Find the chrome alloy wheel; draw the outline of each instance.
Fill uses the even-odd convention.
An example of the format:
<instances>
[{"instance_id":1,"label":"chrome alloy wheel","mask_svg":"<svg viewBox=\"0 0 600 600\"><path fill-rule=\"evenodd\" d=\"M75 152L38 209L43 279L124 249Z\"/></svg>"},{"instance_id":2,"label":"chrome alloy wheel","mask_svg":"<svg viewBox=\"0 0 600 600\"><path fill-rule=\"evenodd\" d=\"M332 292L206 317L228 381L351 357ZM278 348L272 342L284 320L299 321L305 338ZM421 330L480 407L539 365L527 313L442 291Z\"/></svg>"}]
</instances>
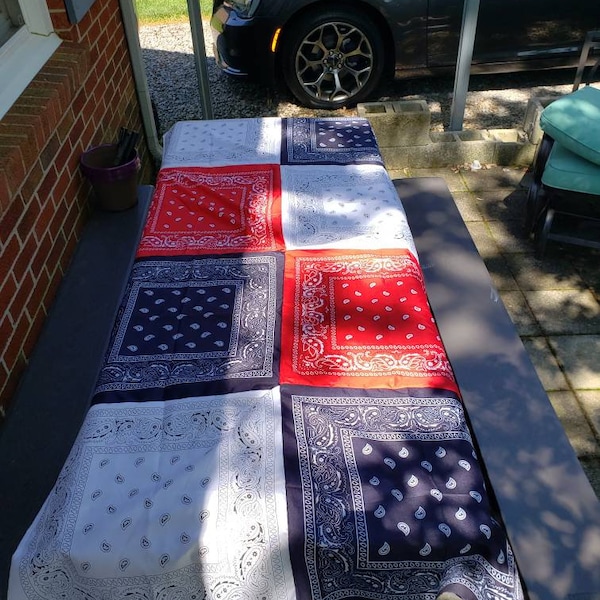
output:
<instances>
[{"instance_id":1,"label":"chrome alloy wheel","mask_svg":"<svg viewBox=\"0 0 600 600\"><path fill-rule=\"evenodd\" d=\"M373 69L374 54L371 42L361 30L350 24L342 22L327 22L313 29L301 42L296 53L295 62L296 76L305 93L316 100L331 102L342 102L355 96L368 81Z\"/></svg>"}]
</instances>

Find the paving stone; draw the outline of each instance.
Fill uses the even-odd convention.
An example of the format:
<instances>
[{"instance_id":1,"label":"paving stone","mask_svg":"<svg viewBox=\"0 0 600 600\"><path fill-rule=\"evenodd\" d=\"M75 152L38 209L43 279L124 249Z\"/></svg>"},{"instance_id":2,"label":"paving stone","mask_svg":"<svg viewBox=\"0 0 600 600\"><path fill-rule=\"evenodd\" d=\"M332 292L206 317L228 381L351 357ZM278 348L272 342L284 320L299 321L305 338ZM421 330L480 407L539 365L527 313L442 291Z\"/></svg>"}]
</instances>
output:
<instances>
[{"instance_id":1,"label":"paving stone","mask_svg":"<svg viewBox=\"0 0 600 600\"><path fill-rule=\"evenodd\" d=\"M492 190L502 188L513 189L520 186L520 183L528 170L524 168L498 167L478 170L461 170L461 173L466 183L467 187L470 191Z\"/></svg>"},{"instance_id":2,"label":"paving stone","mask_svg":"<svg viewBox=\"0 0 600 600\"><path fill-rule=\"evenodd\" d=\"M507 254L506 260L513 275L522 290L543 290L576 289L582 290L588 287L577 270L573 266L572 261L567 257L561 257L551 261L536 259L533 254Z\"/></svg>"},{"instance_id":3,"label":"paving stone","mask_svg":"<svg viewBox=\"0 0 600 600\"><path fill-rule=\"evenodd\" d=\"M523 232L523 223L519 220L504 220L502 221L492 221L488 223L491 234L502 252L507 253L526 253L532 250L529 240L524 237Z\"/></svg>"},{"instance_id":4,"label":"paving stone","mask_svg":"<svg viewBox=\"0 0 600 600\"><path fill-rule=\"evenodd\" d=\"M462 218L465 222L472 221L483 221L483 215L478 209L475 196L470 192L454 192L453 197L456 205L460 213Z\"/></svg>"},{"instance_id":5,"label":"paving stone","mask_svg":"<svg viewBox=\"0 0 600 600\"><path fill-rule=\"evenodd\" d=\"M577 248L583 251L575 255L572 259L578 272L582 279L593 292L597 300L600 302L600 251L591 250L587 248Z\"/></svg>"},{"instance_id":6,"label":"paving stone","mask_svg":"<svg viewBox=\"0 0 600 600\"><path fill-rule=\"evenodd\" d=\"M518 284L514 277L504 256L500 255L499 256L487 257L484 261L496 289L500 291L512 291L520 289Z\"/></svg>"},{"instance_id":7,"label":"paving stone","mask_svg":"<svg viewBox=\"0 0 600 600\"><path fill-rule=\"evenodd\" d=\"M577 391L576 395L591 425L598 440L600 440L600 390L590 390L588 391Z\"/></svg>"},{"instance_id":8,"label":"paving stone","mask_svg":"<svg viewBox=\"0 0 600 600\"><path fill-rule=\"evenodd\" d=\"M410 168L410 177L443 177L451 193L468 191L464 180L459 172L450 168L438 169Z\"/></svg>"},{"instance_id":9,"label":"paving stone","mask_svg":"<svg viewBox=\"0 0 600 600\"><path fill-rule=\"evenodd\" d=\"M600 498L600 459L597 455L600 435L600 251L566 244L549 243L543 259L535 259L533 241L524 235L523 226L527 190L531 182L531 170L496 167L475 171L451 168L435 169L407 169L390 173L392 177L444 177L476 246L485 262L491 277L522 337L524 345L541 381L564 420L566 432L580 457L580 461L596 493Z\"/></svg>"},{"instance_id":10,"label":"paving stone","mask_svg":"<svg viewBox=\"0 0 600 600\"><path fill-rule=\"evenodd\" d=\"M600 334L600 306L592 293L588 290L537 290L523 292L543 331L549 335L564 334Z\"/></svg>"},{"instance_id":11,"label":"paving stone","mask_svg":"<svg viewBox=\"0 0 600 600\"><path fill-rule=\"evenodd\" d=\"M571 336L554 336L548 338L551 347L555 353L567 379L575 390L589 390L600 389L600 335L575 335Z\"/></svg>"},{"instance_id":12,"label":"paving stone","mask_svg":"<svg viewBox=\"0 0 600 600\"><path fill-rule=\"evenodd\" d=\"M581 408L574 394L569 391L560 391L558 392L550 392L548 395L553 406L578 457L598 456L600 452L600 448Z\"/></svg>"},{"instance_id":13,"label":"paving stone","mask_svg":"<svg viewBox=\"0 0 600 600\"><path fill-rule=\"evenodd\" d=\"M485 259L485 258L497 256L501 253L489 230L487 223L483 222L466 222L465 224L481 257Z\"/></svg>"},{"instance_id":14,"label":"paving stone","mask_svg":"<svg viewBox=\"0 0 600 600\"><path fill-rule=\"evenodd\" d=\"M520 336L536 336L541 334L541 329L528 305L525 297L521 291L501 291L500 294L504 304L512 320L515 325Z\"/></svg>"},{"instance_id":15,"label":"paving stone","mask_svg":"<svg viewBox=\"0 0 600 600\"><path fill-rule=\"evenodd\" d=\"M500 189L498 190L484 190L475 193L477 205L479 209L486 219L492 221L514 220L524 223L527 192L523 190Z\"/></svg>"},{"instance_id":16,"label":"paving stone","mask_svg":"<svg viewBox=\"0 0 600 600\"><path fill-rule=\"evenodd\" d=\"M546 391L553 391L568 390L569 386L561 369L547 342L546 338L542 337L523 338L522 342L536 370L538 376L543 386Z\"/></svg>"},{"instance_id":17,"label":"paving stone","mask_svg":"<svg viewBox=\"0 0 600 600\"><path fill-rule=\"evenodd\" d=\"M580 460L581 465L591 485L600 500L600 459L595 457L589 458L582 457Z\"/></svg>"}]
</instances>

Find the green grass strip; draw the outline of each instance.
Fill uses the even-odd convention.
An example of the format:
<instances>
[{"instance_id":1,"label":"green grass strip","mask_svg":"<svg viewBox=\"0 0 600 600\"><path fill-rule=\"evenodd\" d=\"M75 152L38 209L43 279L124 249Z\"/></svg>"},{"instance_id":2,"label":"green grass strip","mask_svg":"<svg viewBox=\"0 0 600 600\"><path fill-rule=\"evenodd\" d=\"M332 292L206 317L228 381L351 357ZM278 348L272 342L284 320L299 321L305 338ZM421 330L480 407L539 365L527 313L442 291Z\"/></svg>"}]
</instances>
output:
<instances>
[{"instance_id":1,"label":"green grass strip","mask_svg":"<svg viewBox=\"0 0 600 600\"><path fill-rule=\"evenodd\" d=\"M134 0L134 2L140 25L187 21L189 19L188 14L188 5L186 0ZM203 18L207 18L211 15L212 9L212 0L200 0L200 8Z\"/></svg>"}]
</instances>

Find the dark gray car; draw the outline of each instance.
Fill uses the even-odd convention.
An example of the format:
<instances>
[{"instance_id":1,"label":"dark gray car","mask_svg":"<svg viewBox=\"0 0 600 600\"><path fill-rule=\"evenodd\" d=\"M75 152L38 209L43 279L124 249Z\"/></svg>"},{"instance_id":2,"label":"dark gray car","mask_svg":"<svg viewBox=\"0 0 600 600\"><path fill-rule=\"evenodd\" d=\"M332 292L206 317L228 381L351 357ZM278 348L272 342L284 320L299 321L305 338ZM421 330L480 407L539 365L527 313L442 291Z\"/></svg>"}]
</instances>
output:
<instances>
[{"instance_id":1,"label":"dark gray car","mask_svg":"<svg viewBox=\"0 0 600 600\"><path fill-rule=\"evenodd\" d=\"M211 23L217 64L231 76L254 78L271 85L281 78L301 104L315 108L339 108L367 100L384 77L414 77L452 71L456 63L463 9L462 0L215 0ZM577 63L586 32L600 28L600 2L593 0L481 0L472 66L472 73L504 72L573 66Z\"/></svg>"}]
</instances>

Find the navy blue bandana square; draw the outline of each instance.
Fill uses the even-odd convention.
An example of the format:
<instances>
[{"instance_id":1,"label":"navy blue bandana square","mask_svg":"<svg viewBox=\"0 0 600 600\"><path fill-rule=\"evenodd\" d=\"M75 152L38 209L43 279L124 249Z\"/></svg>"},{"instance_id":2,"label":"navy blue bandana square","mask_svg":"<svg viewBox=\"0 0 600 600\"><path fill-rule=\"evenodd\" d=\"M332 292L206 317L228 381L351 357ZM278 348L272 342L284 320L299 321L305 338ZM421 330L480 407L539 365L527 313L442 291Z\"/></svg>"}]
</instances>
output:
<instances>
[{"instance_id":1,"label":"navy blue bandana square","mask_svg":"<svg viewBox=\"0 0 600 600\"><path fill-rule=\"evenodd\" d=\"M482 473L468 430L460 400L448 392L432 390L351 390L282 386L282 407L287 494L292 563L300 597L331 598L369 597L389 600L400 596L428 600L444 589L460 589L462 597L483 597L485 590L495 589L502 598L519 585L512 553L499 523L493 519Z\"/></svg>"},{"instance_id":2,"label":"navy blue bandana square","mask_svg":"<svg viewBox=\"0 0 600 600\"><path fill-rule=\"evenodd\" d=\"M278 325L280 310L282 256L275 252L253 255L233 255L175 259L140 260L134 266L97 385L95 401L152 400L188 395L213 393L272 386L277 381Z\"/></svg>"},{"instance_id":3,"label":"navy blue bandana square","mask_svg":"<svg viewBox=\"0 0 600 600\"><path fill-rule=\"evenodd\" d=\"M382 159L374 133L368 120L363 118L322 118L318 119L304 118L282 119L282 138L281 165L318 164L362 164L366 163L382 165Z\"/></svg>"}]
</instances>

